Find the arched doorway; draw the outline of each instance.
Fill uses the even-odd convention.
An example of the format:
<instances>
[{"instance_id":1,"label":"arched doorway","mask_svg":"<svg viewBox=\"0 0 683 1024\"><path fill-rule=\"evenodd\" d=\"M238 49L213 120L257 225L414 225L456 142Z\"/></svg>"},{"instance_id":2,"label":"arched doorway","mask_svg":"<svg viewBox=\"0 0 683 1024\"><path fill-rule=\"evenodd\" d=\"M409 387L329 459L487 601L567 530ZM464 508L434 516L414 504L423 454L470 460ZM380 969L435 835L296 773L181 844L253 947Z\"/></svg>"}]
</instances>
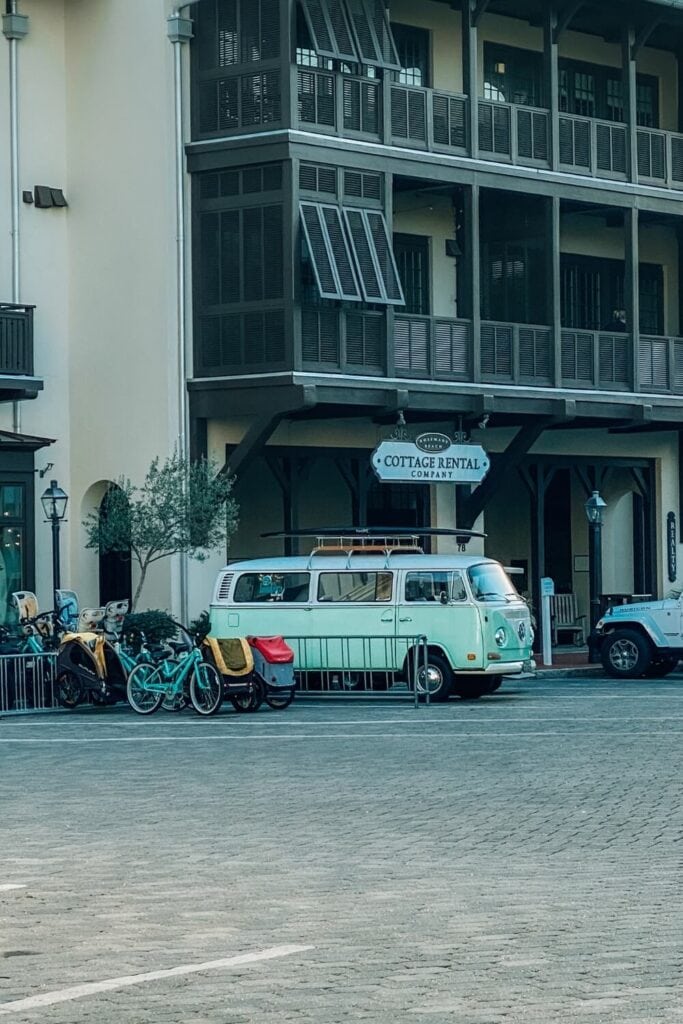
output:
<instances>
[{"instance_id":1,"label":"arched doorway","mask_svg":"<svg viewBox=\"0 0 683 1024\"><path fill-rule=\"evenodd\" d=\"M100 549L99 554L99 596L100 604L105 604L109 601L126 599L130 600L132 595L132 580L130 551L113 551L105 552ZM117 485L112 483L105 493L99 507L99 515L101 520L106 519L109 503L114 492L120 490Z\"/></svg>"}]
</instances>

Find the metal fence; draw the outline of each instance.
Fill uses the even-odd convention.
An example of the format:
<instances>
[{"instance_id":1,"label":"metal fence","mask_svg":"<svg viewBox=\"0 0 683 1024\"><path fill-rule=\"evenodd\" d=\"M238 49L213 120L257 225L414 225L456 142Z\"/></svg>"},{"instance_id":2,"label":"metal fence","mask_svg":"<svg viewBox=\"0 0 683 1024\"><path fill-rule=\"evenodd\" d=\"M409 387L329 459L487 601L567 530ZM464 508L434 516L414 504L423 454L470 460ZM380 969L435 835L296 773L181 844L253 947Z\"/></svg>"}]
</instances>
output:
<instances>
[{"instance_id":1,"label":"metal fence","mask_svg":"<svg viewBox=\"0 0 683 1024\"><path fill-rule=\"evenodd\" d=\"M422 682L426 675L428 645L427 636L398 637L388 636L355 636L285 637L295 654L294 662L299 692L321 695L364 694L390 694L412 698L415 702L422 694Z\"/></svg>"},{"instance_id":2,"label":"metal fence","mask_svg":"<svg viewBox=\"0 0 683 1024\"><path fill-rule=\"evenodd\" d=\"M0 655L0 713L17 713L31 711L53 709L59 707L55 687L56 665L57 652L48 653Z\"/></svg>"}]
</instances>

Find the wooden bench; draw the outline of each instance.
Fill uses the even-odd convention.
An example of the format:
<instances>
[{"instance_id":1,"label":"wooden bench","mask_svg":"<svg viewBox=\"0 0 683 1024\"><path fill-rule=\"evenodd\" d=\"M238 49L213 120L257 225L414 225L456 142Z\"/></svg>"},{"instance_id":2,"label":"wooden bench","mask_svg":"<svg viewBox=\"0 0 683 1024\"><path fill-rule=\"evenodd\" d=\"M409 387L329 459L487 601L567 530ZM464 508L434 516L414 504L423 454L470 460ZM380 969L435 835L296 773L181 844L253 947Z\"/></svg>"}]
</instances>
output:
<instances>
[{"instance_id":1,"label":"wooden bench","mask_svg":"<svg viewBox=\"0 0 683 1024\"><path fill-rule=\"evenodd\" d=\"M578 615L578 608L576 595L572 593L566 594L557 594L550 597L550 604L552 639L553 646L558 644L558 633L563 632L568 632L572 634L574 644L582 647L585 643L586 631L585 627L586 615Z\"/></svg>"}]
</instances>

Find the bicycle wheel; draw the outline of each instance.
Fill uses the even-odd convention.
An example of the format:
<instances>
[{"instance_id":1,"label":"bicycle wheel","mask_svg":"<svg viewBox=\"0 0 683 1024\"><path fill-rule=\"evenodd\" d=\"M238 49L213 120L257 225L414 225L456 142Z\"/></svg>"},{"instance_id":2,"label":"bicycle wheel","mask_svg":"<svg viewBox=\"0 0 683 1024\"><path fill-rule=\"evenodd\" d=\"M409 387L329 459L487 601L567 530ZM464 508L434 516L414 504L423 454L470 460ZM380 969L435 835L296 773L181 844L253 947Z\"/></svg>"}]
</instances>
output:
<instances>
[{"instance_id":1,"label":"bicycle wheel","mask_svg":"<svg viewBox=\"0 0 683 1024\"><path fill-rule=\"evenodd\" d=\"M152 665L140 664L133 669L128 677L126 690L128 701L134 711L142 715L148 715L158 710L164 699L164 693L147 688L152 678L155 684L159 685L159 676L157 671Z\"/></svg>"},{"instance_id":2,"label":"bicycle wheel","mask_svg":"<svg viewBox=\"0 0 683 1024\"><path fill-rule=\"evenodd\" d=\"M195 664L190 681L190 698L195 711L202 716L209 716L215 714L220 709L223 699L223 685L222 678L214 666L206 662Z\"/></svg>"},{"instance_id":3,"label":"bicycle wheel","mask_svg":"<svg viewBox=\"0 0 683 1024\"><path fill-rule=\"evenodd\" d=\"M85 696L84 690L77 676L73 673L67 670L59 675L56 681L56 694L58 703L64 708L73 709L82 702Z\"/></svg>"},{"instance_id":4,"label":"bicycle wheel","mask_svg":"<svg viewBox=\"0 0 683 1024\"><path fill-rule=\"evenodd\" d=\"M274 710L284 710L291 704L294 699L295 693L295 688L287 689L282 688L278 690L266 690L265 699L268 706Z\"/></svg>"}]
</instances>

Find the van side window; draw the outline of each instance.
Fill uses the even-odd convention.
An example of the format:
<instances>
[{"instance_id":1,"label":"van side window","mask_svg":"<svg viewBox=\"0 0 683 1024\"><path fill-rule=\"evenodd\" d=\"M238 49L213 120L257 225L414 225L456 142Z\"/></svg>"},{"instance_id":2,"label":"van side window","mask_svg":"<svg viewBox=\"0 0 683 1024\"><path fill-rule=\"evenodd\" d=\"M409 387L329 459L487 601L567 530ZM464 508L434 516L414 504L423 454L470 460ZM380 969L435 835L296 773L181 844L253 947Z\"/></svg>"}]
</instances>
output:
<instances>
[{"instance_id":1,"label":"van side window","mask_svg":"<svg viewBox=\"0 0 683 1024\"><path fill-rule=\"evenodd\" d=\"M449 600L457 602L467 600L467 594L461 574L443 571L430 571L426 572L409 572L406 577L405 588L405 602L442 602Z\"/></svg>"},{"instance_id":2,"label":"van side window","mask_svg":"<svg viewBox=\"0 0 683 1024\"><path fill-rule=\"evenodd\" d=\"M233 599L235 603L256 603L280 601L290 603L302 603L308 601L310 585L310 573L245 573L240 576L236 585Z\"/></svg>"},{"instance_id":3,"label":"van side window","mask_svg":"<svg viewBox=\"0 0 683 1024\"><path fill-rule=\"evenodd\" d=\"M390 602L392 594L392 573L384 572L343 572L337 573L320 573L318 588L318 602Z\"/></svg>"}]
</instances>

